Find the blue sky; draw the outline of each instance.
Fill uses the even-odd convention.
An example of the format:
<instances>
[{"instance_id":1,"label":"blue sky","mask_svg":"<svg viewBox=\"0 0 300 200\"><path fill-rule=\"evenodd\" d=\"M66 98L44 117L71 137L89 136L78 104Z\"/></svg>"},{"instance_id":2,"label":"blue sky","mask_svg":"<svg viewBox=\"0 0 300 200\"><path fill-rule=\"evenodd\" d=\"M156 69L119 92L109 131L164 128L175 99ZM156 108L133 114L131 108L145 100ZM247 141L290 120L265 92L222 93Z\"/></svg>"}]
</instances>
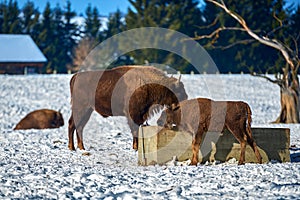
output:
<instances>
[{"instance_id":1,"label":"blue sky","mask_svg":"<svg viewBox=\"0 0 300 200\"><path fill-rule=\"evenodd\" d=\"M130 4L127 0L70 0L71 4L73 10L75 10L77 14L84 14L87 7L89 3L90 3L92 7L97 7L101 16L102 15L108 16L108 14L114 12L118 9L125 13L127 12L127 9ZM50 2L51 7L55 7L58 2L61 7L62 7L66 5L67 0L30 0L34 3L36 7L38 7L41 13L44 9L48 1ZM18 4L18 5L21 9L23 6L28 0L17 0Z\"/></svg>"},{"instance_id":2,"label":"blue sky","mask_svg":"<svg viewBox=\"0 0 300 200\"><path fill-rule=\"evenodd\" d=\"M127 13L127 9L130 5L130 3L126 0L71 0L71 4L74 11L75 10L77 14L84 14L87 7L89 3L94 7L94 6L98 8L100 15L103 15L108 16L108 14L114 12L118 9L120 9L123 13ZM48 1L50 2L51 6L51 7L55 7L56 4L59 3L61 7L65 5L67 0L31 0L32 1L33 1L36 7L38 7L41 12L43 11L47 2ZM19 6L20 8L29 0L17 0ZM287 4L288 3L294 2L296 4L300 4L300 0L286 0Z\"/></svg>"}]
</instances>

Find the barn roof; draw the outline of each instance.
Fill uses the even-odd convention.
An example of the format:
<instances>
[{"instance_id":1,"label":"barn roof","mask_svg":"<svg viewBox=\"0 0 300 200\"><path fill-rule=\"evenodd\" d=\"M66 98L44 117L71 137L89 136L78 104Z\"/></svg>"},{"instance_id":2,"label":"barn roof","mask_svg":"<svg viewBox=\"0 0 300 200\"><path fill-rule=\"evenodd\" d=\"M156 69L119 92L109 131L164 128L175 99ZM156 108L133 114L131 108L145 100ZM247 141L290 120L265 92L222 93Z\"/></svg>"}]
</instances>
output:
<instances>
[{"instance_id":1,"label":"barn roof","mask_svg":"<svg viewBox=\"0 0 300 200\"><path fill-rule=\"evenodd\" d=\"M0 34L0 63L34 63L47 62L46 58L29 35L22 34Z\"/></svg>"}]
</instances>

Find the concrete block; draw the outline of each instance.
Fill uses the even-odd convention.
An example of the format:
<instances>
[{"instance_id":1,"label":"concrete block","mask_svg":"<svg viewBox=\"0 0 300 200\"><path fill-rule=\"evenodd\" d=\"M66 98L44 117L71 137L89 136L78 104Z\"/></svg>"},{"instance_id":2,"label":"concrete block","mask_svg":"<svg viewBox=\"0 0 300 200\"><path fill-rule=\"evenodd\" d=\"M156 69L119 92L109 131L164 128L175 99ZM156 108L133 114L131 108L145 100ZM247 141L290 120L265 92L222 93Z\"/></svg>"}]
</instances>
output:
<instances>
[{"instance_id":1,"label":"concrete block","mask_svg":"<svg viewBox=\"0 0 300 200\"><path fill-rule=\"evenodd\" d=\"M190 133L179 131L168 130L161 127L153 126L147 126L139 128L139 134L138 165L145 165L164 164L169 161L175 156L177 157L178 161L184 161L192 158L192 151L191 147L192 141L192 136ZM290 162L290 154L289 150L290 144L290 130L285 128L252 128L253 136L256 142L264 163L274 160L281 162ZM215 132L208 132L205 136L200 148L199 157L199 161L203 163L207 161L213 162L212 161L216 160L224 162L232 158L239 159L240 153L240 144L229 131L226 131L222 134ZM257 162L256 158L253 151L249 145L247 145L246 152L245 162Z\"/></svg>"}]
</instances>

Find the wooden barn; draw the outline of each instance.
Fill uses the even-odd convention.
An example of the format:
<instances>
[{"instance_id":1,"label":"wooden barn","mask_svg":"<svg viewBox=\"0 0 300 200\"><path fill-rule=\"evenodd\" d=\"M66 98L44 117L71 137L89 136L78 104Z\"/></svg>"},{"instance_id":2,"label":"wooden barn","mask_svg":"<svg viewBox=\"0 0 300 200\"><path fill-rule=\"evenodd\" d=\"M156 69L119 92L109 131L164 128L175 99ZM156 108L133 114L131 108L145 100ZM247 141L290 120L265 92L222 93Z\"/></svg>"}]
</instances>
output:
<instances>
[{"instance_id":1,"label":"wooden barn","mask_svg":"<svg viewBox=\"0 0 300 200\"><path fill-rule=\"evenodd\" d=\"M41 73L43 66L47 63L47 59L29 35L21 34L0 34L0 74L26 74Z\"/></svg>"}]
</instances>

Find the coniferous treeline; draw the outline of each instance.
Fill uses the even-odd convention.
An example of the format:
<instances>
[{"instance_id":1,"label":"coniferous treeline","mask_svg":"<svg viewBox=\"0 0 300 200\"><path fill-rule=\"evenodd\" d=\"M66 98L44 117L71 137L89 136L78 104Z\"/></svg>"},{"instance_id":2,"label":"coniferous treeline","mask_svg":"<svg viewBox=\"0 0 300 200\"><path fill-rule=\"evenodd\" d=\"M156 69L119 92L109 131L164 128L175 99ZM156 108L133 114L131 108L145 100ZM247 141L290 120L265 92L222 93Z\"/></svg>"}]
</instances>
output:
<instances>
[{"instance_id":1,"label":"coniferous treeline","mask_svg":"<svg viewBox=\"0 0 300 200\"><path fill-rule=\"evenodd\" d=\"M10 0L0 3L0 33L23 34L30 34L47 58L48 62L43 73L51 73L54 69L59 73L66 73L68 69L76 70L85 57L94 46L120 32L141 27L160 27L175 30L192 37L203 34L209 34L216 28L222 26L235 26L236 22L212 4L201 5L195 0L183 0L179 1L167 0L129 0L131 6L126 13L122 13L118 10L108 16L108 22L103 21L97 8L88 4L83 17L73 11L71 2L67 1L66 5L52 5L48 3L41 11L36 8L33 2L29 1L20 9L16 0ZM233 72L237 73L241 71L277 72L284 66L284 61L277 51L253 41L247 41L247 35L237 31L225 31L220 34L217 44L205 39L198 42L206 48L222 73ZM287 6L284 0L264 0L260 1L244 0L227 0L226 4L238 12L248 23L251 29L267 37L284 40L293 47L299 45L300 29L300 7ZM179 56L166 51L154 49L145 49L131 52L116 60L112 65L131 64L143 64L144 62L165 64L183 72L194 70L190 63ZM85 19L83 24L77 24L79 16ZM238 41L245 41L236 44L229 48L227 46ZM217 16L219 19L218 23L211 26ZM173 41L175 46L177 41Z\"/></svg>"}]
</instances>

